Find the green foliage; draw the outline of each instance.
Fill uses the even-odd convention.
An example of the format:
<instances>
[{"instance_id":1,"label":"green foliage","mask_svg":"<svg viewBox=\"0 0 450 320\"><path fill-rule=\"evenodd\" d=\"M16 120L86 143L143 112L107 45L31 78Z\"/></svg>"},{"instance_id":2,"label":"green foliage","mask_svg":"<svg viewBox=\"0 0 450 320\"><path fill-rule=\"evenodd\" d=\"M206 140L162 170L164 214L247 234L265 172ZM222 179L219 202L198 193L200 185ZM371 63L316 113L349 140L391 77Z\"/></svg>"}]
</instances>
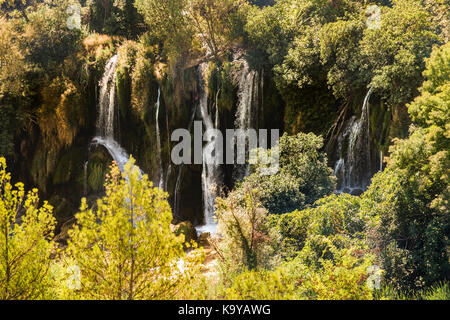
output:
<instances>
[{"instance_id":1,"label":"green foliage","mask_svg":"<svg viewBox=\"0 0 450 320\"><path fill-rule=\"evenodd\" d=\"M255 6L248 10L247 22L245 28L247 35L246 40L253 59L262 65L266 65L273 70L276 84L286 105L285 116L285 130L290 133L307 132L324 133L336 119L339 107L343 108L348 104L356 106L362 105L361 92L367 92L367 87L372 86L376 94L390 110L391 117L395 117L398 108L410 101L417 93L417 89L423 80L421 73L425 67L423 60L429 56L433 45L441 43L448 32L444 25L448 24L448 18L441 2L414 1L414 5L405 0L393 1L375 1L381 9L381 22L378 28L368 28L366 11L367 5L357 1L341 1L337 4L330 1L282 0L272 6L261 8ZM395 137L399 135L394 128L391 132L391 136ZM437 19L432 15L437 13L443 19Z\"/></svg>"},{"instance_id":2,"label":"green foliage","mask_svg":"<svg viewBox=\"0 0 450 320\"><path fill-rule=\"evenodd\" d=\"M391 156L386 171L373 179L371 186L362 199L367 202L364 206L366 211L377 215L379 220L373 235L374 246L381 252L381 258L385 266L387 279L396 289L417 288L430 285L447 277L450 269L447 250L449 243L448 235L449 229L449 178L450 156L449 124L450 108L448 90L449 80L436 76L435 69L438 64L443 77L448 74L450 57L447 44L440 48L436 48L427 63L426 75L431 77L420 90L422 94L409 105L409 110L414 121L409 139L397 140L391 150Z\"/></svg>"},{"instance_id":3,"label":"green foliage","mask_svg":"<svg viewBox=\"0 0 450 320\"><path fill-rule=\"evenodd\" d=\"M35 8L38 4L43 2L43 0L0 0L0 7L3 13L8 17L15 17L19 16L25 19L26 20L28 20L27 12L31 9Z\"/></svg>"},{"instance_id":4,"label":"green foliage","mask_svg":"<svg viewBox=\"0 0 450 320\"><path fill-rule=\"evenodd\" d=\"M433 50L431 57L425 60L427 67L423 74L427 79L420 90L421 94L415 101L408 106L408 110L414 122L422 127L427 127L431 126L441 128L442 132L438 135L445 135L445 132L449 130L449 125L448 121L449 115L449 90L450 68L450 45L447 43L440 48Z\"/></svg>"},{"instance_id":5,"label":"green foliage","mask_svg":"<svg viewBox=\"0 0 450 320\"><path fill-rule=\"evenodd\" d=\"M0 158L0 246L1 250L0 259L0 299L5 300L32 299L46 299L51 291L51 280L49 270L51 262L50 256L54 248L52 240L55 220L52 214L52 207L45 201L40 208L37 188L26 194L23 183L18 183L14 186L11 185L11 176L6 171L6 163L4 158Z\"/></svg>"},{"instance_id":6,"label":"green foliage","mask_svg":"<svg viewBox=\"0 0 450 320\"><path fill-rule=\"evenodd\" d=\"M261 171L262 169L261 165L256 165L252 174L246 178L244 183L259 190L260 198L262 205L271 213L284 213L302 209L311 205L317 200L322 197L330 194L335 188L335 178L331 169L327 165L327 159L325 154L319 151L323 145L323 139L311 133L307 134L300 133L295 136L289 136L286 134L280 139L279 150L279 172L273 175L264 175Z\"/></svg>"},{"instance_id":7,"label":"green foliage","mask_svg":"<svg viewBox=\"0 0 450 320\"><path fill-rule=\"evenodd\" d=\"M25 74L28 70L30 66L25 61L24 56L19 47L19 42L17 41L18 33L14 30L12 22L0 17L0 100L7 94L14 96L20 95L25 86L24 80Z\"/></svg>"},{"instance_id":8,"label":"green foliage","mask_svg":"<svg viewBox=\"0 0 450 320\"><path fill-rule=\"evenodd\" d=\"M259 199L261 191L257 189L251 189L247 179L241 186L230 193L227 198L218 200L218 209L216 213L218 220L218 231L221 236L219 247L225 260L225 273L233 272L232 266L243 266L236 270L238 274L230 277L224 290L224 296L229 299L372 299L372 290L366 285L370 275L369 268L375 261L365 242L365 227L375 222L375 217L368 215L361 211L360 198L347 195L334 195L318 200L312 208L279 215L268 215L260 206ZM295 171L299 163L294 162L299 159L296 140L294 136L284 151L284 161L280 161L287 170Z\"/></svg>"},{"instance_id":9,"label":"green foliage","mask_svg":"<svg viewBox=\"0 0 450 320\"><path fill-rule=\"evenodd\" d=\"M225 298L230 299L254 299L258 300L269 299L291 299L332 300L343 300L372 299L372 290L366 285L369 275L367 271L373 261L373 256L361 254L361 249L356 246L351 246L347 248L337 248L330 239L323 238L323 254L315 257L315 264L303 257L308 255L309 246L305 247L304 252L295 259L281 265L273 271L262 270L258 271L249 271L238 274L233 280L230 286L225 289ZM325 253L329 254L328 258Z\"/></svg>"},{"instance_id":10,"label":"green foliage","mask_svg":"<svg viewBox=\"0 0 450 320\"><path fill-rule=\"evenodd\" d=\"M201 56L218 59L228 55L231 48L242 36L245 17L246 2L233 0L216 1L210 0L166 0L162 1L148 0L136 0L135 5L139 13L143 16L155 43L163 43L165 56L173 61L179 59L185 63L191 64L190 60L195 59Z\"/></svg>"},{"instance_id":11,"label":"green foliage","mask_svg":"<svg viewBox=\"0 0 450 320\"><path fill-rule=\"evenodd\" d=\"M348 241L331 237L327 238L318 237L314 240L311 239L296 259L286 265L290 274L297 278L296 280L301 283L300 288L309 299L328 300L345 300L372 299L372 290L368 287L367 282L369 275L368 271L375 258L359 245ZM317 244L321 250L319 255L311 253L317 250Z\"/></svg>"},{"instance_id":12,"label":"green foliage","mask_svg":"<svg viewBox=\"0 0 450 320\"><path fill-rule=\"evenodd\" d=\"M225 295L226 299L235 300L280 300L295 299L295 285L284 271L280 269L275 271L250 271L244 272L236 276L233 280L233 282L230 287L225 290Z\"/></svg>"},{"instance_id":13,"label":"green foliage","mask_svg":"<svg viewBox=\"0 0 450 320\"><path fill-rule=\"evenodd\" d=\"M365 26L363 22L359 19L346 21L341 20L326 24L320 31L320 53L321 63L325 66L328 71L327 78L328 85L333 89L333 92L336 97L345 99L353 94L357 88L364 88L364 84L370 81L367 77L368 73L361 64L362 59L358 47L362 37Z\"/></svg>"},{"instance_id":14,"label":"green foliage","mask_svg":"<svg viewBox=\"0 0 450 320\"><path fill-rule=\"evenodd\" d=\"M278 233L281 240L277 245L276 250L287 262L278 266L290 277L287 283L296 283L295 290L296 298L309 299L372 299L372 290L366 285L370 275L369 268L374 262L375 258L365 243L365 231L372 218L368 216L363 216L360 210L360 198L344 194L339 196L333 195L317 201L316 207L281 215L271 215L267 220L267 227L273 233Z\"/></svg>"},{"instance_id":15,"label":"green foliage","mask_svg":"<svg viewBox=\"0 0 450 320\"><path fill-rule=\"evenodd\" d=\"M354 197L346 194L343 194L338 196L334 195L321 199L315 203L315 207L300 211L296 211L280 215L272 215L268 217L267 224L269 228L275 230L281 237L281 241L278 249L282 256L286 259L295 257L304 247L308 237L315 235L319 235L327 237L338 234L344 235L348 237L361 238L367 224L370 219L361 215L360 210L360 202L358 197Z\"/></svg>"},{"instance_id":16,"label":"green foliage","mask_svg":"<svg viewBox=\"0 0 450 320\"><path fill-rule=\"evenodd\" d=\"M416 90L423 80L421 74L425 67L424 58L428 57L431 51L432 45L438 43L440 39L434 30L429 14L422 5L420 1L415 1L396 0L392 8L384 7L382 13L381 28L366 30L363 38L360 43L363 59L368 65L373 75L371 85L392 105L404 104L411 100L416 94Z\"/></svg>"},{"instance_id":17,"label":"green foliage","mask_svg":"<svg viewBox=\"0 0 450 320\"><path fill-rule=\"evenodd\" d=\"M176 55L181 52L185 51L189 51L189 47L192 41L192 33L187 22L187 17L183 15L183 11L186 7L187 0L136 0L135 5L138 11L143 17L145 22L148 26L151 33L155 40L164 44L169 56Z\"/></svg>"},{"instance_id":18,"label":"green foliage","mask_svg":"<svg viewBox=\"0 0 450 320\"><path fill-rule=\"evenodd\" d=\"M83 20L87 22L91 30L112 35L118 35L127 37L129 39L136 39L145 29L145 28L142 16L138 14L137 10L134 5L135 0L120 0L110 1L112 0L101 1L87 0L84 7L82 8Z\"/></svg>"},{"instance_id":19,"label":"green foliage","mask_svg":"<svg viewBox=\"0 0 450 320\"><path fill-rule=\"evenodd\" d=\"M216 215L218 220L218 230L223 236L220 246L226 259L230 264L239 267L244 266L251 270L263 267L269 267L274 265L278 259L275 244L278 240L278 234L285 235L288 230L280 230L276 228L266 228L267 213L284 213L290 210L303 209L312 204L318 199L334 191L335 183L331 169L326 166L326 156L318 151L322 143L321 138L317 137L312 134L299 134L291 137L286 135L281 138L279 148L279 172L270 176L262 174L263 165L257 164L252 174L224 199L218 199ZM299 240L294 240L286 236L282 243L281 256L290 256L292 243ZM301 238L302 226L292 226L293 231Z\"/></svg>"},{"instance_id":20,"label":"green foliage","mask_svg":"<svg viewBox=\"0 0 450 320\"><path fill-rule=\"evenodd\" d=\"M225 0L221 1L207 0L192 0L187 7L187 14L195 34L199 36L201 43L207 44L210 54L217 58L222 55L227 54L238 37L243 34L242 30L245 18L241 9L244 5L246 1L238 0Z\"/></svg>"},{"instance_id":21,"label":"green foliage","mask_svg":"<svg viewBox=\"0 0 450 320\"><path fill-rule=\"evenodd\" d=\"M277 63L282 60L286 52L287 45L290 39L289 33L281 26L282 6L275 6L267 7L262 10L254 6L248 11L247 22L245 26L245 30L247 34L247 41L253 46L266 53L270 62Z\"/></svg>"},{"instance_id":22,"label":"green foliage","mask_svg":"<svg viewBox=\"0 0 450 320\"><path fill-rule=\"evenodd\" d=\"M272 235L267 233L264 229L264 223L268 212L260 205L257 191L247 188L230 193L226 199L217 199L217 205L216 216L218 220L218 232L224 236L220 242L219 247L225 260L227 267L240 269L243 267L253 270L262 267L268 267L272 262L274 253L270 244L273 240Z\"/></svg>"},{"instance_id":23,"label":"green foliage","mask_svg":"<svg viewBox=\"0 0 450 320\"><path fill-rule=\"evenodd\" d=\"M84 199L80 211L76 216L77 222L73 230L69 231L70 239L68 249L69 255L81 270L80 289L74 293L84 299L158 299L171 298L190 276L198 262L198 257L184 257L183 248L183 237L177 237L170 231L171 213L166 194L158 188L154 188L146 175L142 177L132 158L126 165L123 175L117 166L113 166L106 183L106 196L98 201L96 210L88 209Z\"/></svg>"},{"instance_id":24,"label":"green foliage","mask_svg":"<svg viewBox=\"0 0 450 320\"><path fill-rule=\"evenodd\" d=\"M26 54L27 58L38 68L42 68L42 71L50 71L55 72L58 65L64 62L65 59L77 51L81 44L81 31L75 28L71 30L67 27L67 16L66 11L68 4L68 0L56 0L53 5L48 3L40 5L34 10L28 13L28 20L21 27L23 28L22 39L22 49Z\"/></svg>"},{"instance_id":25,"label":"green foliage","mask_svg":"<svg viewBox=\"0 0 450 320\"><path fill-rule=\"evenodd\" d=\"M450 300L450 291L448 282L439 282L434 285L428 288L416 291L404 292L406 291L399 291L392 288L392 286L387 286L383 287L380 291L375 294L374 298L381 300Z\"/></svg>"},{"instance_id":26,"label":"green foliage","mask_svg":"<svg viewBox=\"0 0 450 320\"><path fill-rule=\"evenodd\" d=\"M427 300L450 300L450 287L447 281L444 283L437 283L439 284L433 286L429 289L424 290L421 295L422 299Z\"/></svg>"}]
</instances>

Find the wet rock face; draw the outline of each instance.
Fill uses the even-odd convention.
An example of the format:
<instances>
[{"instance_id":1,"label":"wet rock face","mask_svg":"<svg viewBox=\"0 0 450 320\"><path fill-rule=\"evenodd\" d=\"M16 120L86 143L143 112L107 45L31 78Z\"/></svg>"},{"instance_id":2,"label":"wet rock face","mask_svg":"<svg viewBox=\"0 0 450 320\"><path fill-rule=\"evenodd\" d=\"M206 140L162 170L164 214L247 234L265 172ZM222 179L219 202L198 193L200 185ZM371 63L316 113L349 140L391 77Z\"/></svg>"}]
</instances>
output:
<instances>
[{"instance_id":1,"label":"wet rock face","mask_svg":"<svg viewBox=\"0 0 450 320\"><path fill-rule=\"evenodd\" d=\"M177 179L175 179L173 187L171 192L170 202L172 205L174 217L181 220L190 220L195 225L200 225L203 221L203 213L201 177L201 165L189 165L182 168L176 168L183 171L179 180L179 186L177 191L175 191ZM178 204L175 207L175 194L176 192ZM177 176L174 178L178 178L178 174Z\"/></svg>"}]
</instances>

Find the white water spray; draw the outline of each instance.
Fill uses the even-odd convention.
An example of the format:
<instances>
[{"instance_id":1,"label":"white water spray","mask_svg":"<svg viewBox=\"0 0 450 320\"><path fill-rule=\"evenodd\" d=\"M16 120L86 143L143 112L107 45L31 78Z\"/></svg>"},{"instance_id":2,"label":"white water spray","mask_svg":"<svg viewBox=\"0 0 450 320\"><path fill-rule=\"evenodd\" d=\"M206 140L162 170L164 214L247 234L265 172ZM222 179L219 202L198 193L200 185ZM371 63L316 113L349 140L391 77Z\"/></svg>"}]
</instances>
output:
<instances>
[{"instance_id":1,"label":"white water spray","mask_svg":"<svg viewBox=\"0 0 450 320\"><path fill-rule=\"evenodd\" d=\"M158 88L158 96L157 101L155 105L156 111L155 121L155 125L157 144L157 149L159 165L159 180L158 187L162 189L163 189L164 185L164 174L162 165L161 144L160 132L159 123L160 98L161 94L161 88Z\"/></svg>"},{"instance_id":2,"label":"white water spray","mask_svg":"<svg viewBox=\"0 0 450 320\"><path fill-rule=\"evenodd\" d=\"M115 97L116 95L116 75L115 77L118 60L118 55L115 55L107 62L104 74L99 84L100 88L99 107L99 111L97 125L97 136L93 138L92 143L104 146L119 167L122 172L129 159L129 155L127 153L114 138L114 118L116 107ZM139 169L141 173L143 172Z\"/></svg>"},{"instance_id":3,"label":"white water spray","mask_svg":"<svg viewBox=\"0 0 450 320\"><path fill-rule=\"evenodd\" d=\"M258 96L259 75L257 71L250 69L248 62L244 59L237 59L238 62L242 63L242 69L237 76L238 92L238 104L236 112L235 129L240 129L245 130L253 128L257 129L255 123L257 120L258 108L257 104ZM236 182L249 175L249 164L242 165L238 164L234 166L233 175L233 180Z\"/></svg>"},{"instance_id":4,"label":"white water spray","mask_svg":"<svg viewBox=\"0 0 450 320\"><path fill-rule=\"evenodd\" d=\"M215 152L221 152L217 147L216 149L215 141L210 141L203 149L203 159L202 182L203 199L204 209L205 225L197 228L197 233L207 232L214 233L216 229L216 224L214 219L215 207L215 200L218 194L219 188L221 184L221 174L219 165L211 162L207 158L209 152L205 152L206 148L211 148L215 150ZM204 124L206 131L216 129L208 110L208 97L206 85L204 78L207 64L203 63L199 67L201 89L199 101L199 112ZM216 123L218 123L218 118Z\"/></svg>"},{"instance_id":5,"label":"white water spray","mask_svg":"<svg viewBox=\"0 0 450 320\"><path fill-rule=\"evenodd\" d=\"M348 121L344 129L338 139L338 153L340 157L336 163L334 170L335 174L338 178L338 192L344 192L351 193L364 191L370 183L371 173L371 159L370 136L370 107L369 102L373 89L370 88L365 97L360 120L353 117ZM344 154L344 147L346 147L346 154Z\"/></svg>"},{"instance_id":6,"label":"white water spray","mask_svg":"<svg viewBox=\"0 0 450 320\"><path fill-rule=\"evenodd\" d=\"M114 137L114 122L115 100L115 96L116 70L118 62L118 55L114 55L106 64L104 73L102 78L99 84L100 88L99 106L99 110L97 122L97 135L104 137Z\"/></svg>"}]
</instances>

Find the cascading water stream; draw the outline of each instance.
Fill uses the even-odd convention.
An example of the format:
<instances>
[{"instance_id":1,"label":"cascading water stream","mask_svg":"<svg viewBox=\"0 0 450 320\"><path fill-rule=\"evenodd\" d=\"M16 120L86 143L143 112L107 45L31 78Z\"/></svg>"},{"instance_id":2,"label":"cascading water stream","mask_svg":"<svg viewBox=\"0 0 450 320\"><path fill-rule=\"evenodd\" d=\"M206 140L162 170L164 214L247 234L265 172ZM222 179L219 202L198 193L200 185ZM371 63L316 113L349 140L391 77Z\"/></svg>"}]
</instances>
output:
<instances>
[{"instance_id":1,"label":"cascading water stream","mask_svg":"<svg viewBox=\"0 0 450 320\"><path fill-rule=\"evenodd\" d=\"M157 144L157 150L159 165L159 182L158 186L162 189L164 186L164 175L162 163L161 146L160 132L159 125L159 116L160 104L161 88L158 88L158 96L157 101L155 105L156 111L155 121L155 125Z\"/></svg>"},{"instance_id":2,"label":"cascading water stream","mask_svg":"<svg viewBox=\"0 0 450 320\"><path fill-rule=\"evenodd\" d=\"M169 164L166 172L166 176L164 182L164 188L162 188L166 191L168 191L168 186L169 178L171 174L172 166L173 165Z\"/></svg>"},{"instance_id":3,"label":"cascading water stream","mask_svg":"<svg viewBox=\"0 0 450 320\"><path fill-rule=\"evenodd\" d=\"M93 138L92 142L93 144L102 145L110 154L119 167L122 172L129 159L129 155L119 144L114 138L114 118L116 106L115 98L116 96L116 71L118 60L118 55L114 55L107 63L105 69L104 74L99 84L100 88L99 107L99 111L97 125L97 136ZM142 174L142 172L139 168L140 173Z\"/></svg>"},{"instance_id":4,"label":"cascading water stream","mask_svg":"<svg viewBox=\"0 0 450 320\"><path fill-rule=\"evenodd\" d=\"M92 141L93 144L95 144L103 146L109 153L113 159L117 164L120 170L123 171L126 163L127 163L129 159L129 155L128 154L115 140L111 138L95 137Z\"/></svg>"},{"instance_id":5,"label":"cascading water stream","mask_svg":"<svg viewBox=\"0 0 450 320\"><path fill-rule=\"evenodd\" d=\"M205 225L196 228L198 233L207 232L214 233L216 229L216 224L214 220L215 206L215 200L217 196L221 182L221 177L220 168L218 164L212 162L208 157L209 156L207 150L213 149L216 153L222 151L216 148L215 140L212 140L205 145L203 149L203 160L202 181L202 185L204 209ZM199 101L199 112L204 124L206 131L217 129L214 125L208 110L208 96L204 76L207 65L204 63L199 66L201 91ZM218 118L216 122L218 123Z\"/></svg>"},{"instance_id":6,"label":"cascading water stream","mask_svg":"<svg viewBox=\"0 0 450 320\"><path fill-rule=\"evenodd\" d=\"M88 165L88 161L85 161L83 169L83 193L86 198L88 191L88 183L87 179L88 179L87 175Z\"/></svg>"},{"instance_id":7,"label":"cascading water stream","mask_svg":"<svg viewBox=\"0 0 450 320\"><path fill-rule=\"evenodd\" d=\"M99 106L99 110L97 122L97 135L101 137L108 138L106 137L114 138L114 122L115 100L115 92L116 70L118 62L118 55L114 55L106 64L104 73L102 78L99 84L100 88Z\"/></svg>"},{"instance_id":8,"label":"cascading water stream","mask_svg":"<svg viewBox=\"0 0 450 320\"><path fill-rule=\"evenodd\" d=\"M383 170L383 151L380 151L380 163L379 172L382 172Z\"/></svg>"},{"instance_id":9,"label":"cascading water stream","mask_svg":"<svg viewBox=\"0 0 450 320\"><path fill-rule=\"evenodd\" d=\"M338 139L338 150L339 158L335 165L334 171L338 179L338 193L360 193L366 189L370 182L371 174L371 167L370 128L370 107L369 102L373 89L370 88L365 97L360 119L358 121L355 116L348 120L344 129Z\"/></svg>"},{"instance_id":10,"label":"cascading water stream","mask_svg":"<svg viewBox=\"0 0 450 320\"><path fill-rule=\"evenodd\" d=\"M237 79L238 87L238 103L235 122L235 129L248 130L246 129L254 128L255 124L255 117L257 114L258 84L259 78L258 72L250 69L248 63L244 58L236 61L242 62L243 67ZM233 180L236 182L241 180L249 174L249 164L236 164L233 170Z\"/></svg>"}]
</instances>

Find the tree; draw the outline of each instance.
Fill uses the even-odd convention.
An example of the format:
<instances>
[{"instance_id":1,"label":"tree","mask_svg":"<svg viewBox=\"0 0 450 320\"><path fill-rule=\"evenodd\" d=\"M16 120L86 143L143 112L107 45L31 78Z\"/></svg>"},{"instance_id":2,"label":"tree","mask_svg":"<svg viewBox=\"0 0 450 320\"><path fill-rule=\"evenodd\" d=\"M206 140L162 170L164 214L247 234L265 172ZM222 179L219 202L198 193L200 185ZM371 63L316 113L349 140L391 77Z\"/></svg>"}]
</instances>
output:
<instances>
[{"instance_id":1,"label":"tree","mask_svg":"<svg viewBox=\"0 0 450 320\"><path fill-rule=\"evenodd\" d=\"M423 6L421 1L401 0L395 0L392 8L383 7L380 29L366 29L360 44L360 53L362 57L362 64L369 67L360 68L362 72L371 74L372 79L370 84L390 106L405 105L418 94L417 90L423 81L422 73L425 68L424 59L430 55L433 46L443 40L437 33L432 22L431 16Z\"/></svg>"},{"instance_id":2,"label":"tree","mask_svg":"<svg viewBox=\"0 0 450 320\"><path fill-rule=\"evenodd\" d=\"M7 94L14 96L21 95L24 86L23 82L25 73L28 67L24 59L24 56L20 50L17 39L18 35L13 29L12 24L4 18L0 18L0 101Z\"/></svg>"},{"instance_id":3,"label":"tree","mask_svg":"<svg viewBox=\"0 0 450 320\"><path fill-rule=\"evenodd\" d=\"M243 21L244 17L238 15L242 12L239 10L243 7L245 2L241 0L225 0L221 1L209 0L190 0L187 10L187 14L189 18L196 35L200 38L201 43L205 44L208 49L210 55L216 58L228 53L231 48L236 37L236 28L239 21Z\"/></svg>"},{"instance_id":4,"label":"tree","mask_svg":"<svg viewBox=\"0 0 450 320\"><path fill-rule=\"evenodd\" d=\"M218 220L218 229L223 238L221 246L226 261L233 261L234 265L247 268L251 270L272 265L277 261L279 256L286 256L290 254L283 252L276 252L275 247L280 248L278 234L284 235L273 227L267 227L272 214L282 214L296 210L301 210L313 205L315 201L326 195L330 194L335 188L335 179L331 169L327 167L325 154L318 151L322 146L322 139L312 134L305 134L301 133L295 136L284 135L280 140L279 149L279 172L270 176L262 174L263 164L259 163L252 168L254 172L239 185L224 199L218 199L216 215Z\"/></svg>"},{"instance_id":5,"label":"tree","mask_svg":"<svg viewBox=\"0 0 450 320\"><path fill-rule=\"evenodd\" d=\"M62 63L68 65L66 59L75 55L81 48L81 38L82 34L81 30L75 28L71 30L67 26L68 15L66 11L70 3L69 0L55 0L51 3L46 3L38 6L36 10L29 12L28 17L29 21L21 26L21 46L22 52L26 53L27 60L33 63L44 72L51 75L59 74L70 69L70 64L65 68L61 68Z\"/></svg>"},{"instance_id":6,"label":"tree","mask_svg":"<svg viewBox=\"0 0 450 320\"><path fill-rule=\"evenodd\" d=\"M34 8L38 6L39 4L43 2L43 0L0 0L0 9L4 12L10 14L16 12L14 11L18 11L23 18L27 21L28 21L27 10L29 7Z\"/></svg>"},{"instance_id":7,"label":"tree","mask_svg":"<svg viewBox=\"0 0 450 320\"><path fill-rule=\"evenodd\" d=\"M267 216L267 210L262 207L258 199L258 191L246 187L230 193L226 199L217 199L217 209L216 214L218 221L218 232L223 236L218 247L227 268L237 268L238 270L242 268L253 270L266 266L270 263L270 258L272 254L270 244L272 240L270 235L265 232L264 227L265 220Z\"/></svg>"},{"instance_id":8,"label":"tree","mask_svg":"<svg viewBox=\"0 0 450 320\"><path fill-rule=\"evenodd\" d=\"M303 209L314 204L315 201L331 193L335 190L336 179L331 168L327 167L327 159L324 152L319 151L323 145L323 139L311 133L309 134L300 133L294 136L289 136L286 134L280 139L279 150L279 172L273 175L265 175L261 173L261 164L257 164L253 169L255 172L245 179L244 185L247 184L251 187L259 190L260 200L263 206L271 213L275 213L280 214Z\"/></svg>"},{"instance_id":9,"label":"tree","mask_svg":"<svg viewBox=\"0 0 450 320\"><path fill-rule=\"evenodd\" d=\"M320 31L320 53L321 63L328 69L327 78L328 85L332 88L335 96L347 100L357 90L365 90L365 87L370 80L366 77L371 74L362 68L361 64L362 59L359 53L359 43L363 35L364 25L363 21L359 20L352 20L346 21L340 20L336 22L326 24Z\"/></svg>"},{"instance_id":10,"label":"tree","mask_svg":"<svg viewBox=\"0 0 450 320\"><path fill-rule=\"evenodd\" d=\"M67 251L70 257L79 268L81 273L79 297L87 299L158 299L173 298L186 282L198 261L197 257L184 257L183 244L184 240L183 236L177 236L170 231L170 224L172 217L166 194L160 189L154 188L146 175L141 176L140 170L134 165L132 157L125 167L125 171L121 174L117 165L113 165L105 183L106 196L98 201L96 210L88 209L84 198L81 207L81 212L76 215L76 225L69 233L70 238Z\"/></svg>"},{"instance_id":11,"label":"tree","mask_svg":"<svg viewBox=\"0 0 450 320\"><path fill-rule=\"evenodd\" d=\"M165 44L165 48L167 52L168 56L177 55L182 52L189 52L191 49L193 35L184 11L187 5L187 0L136 0L135 6L144 19L149 28L151 35L156 39L157 43Z\"/></svg>"},{"instance_id":12,"label":"tree","mask_svg":"<svg viewBox=\"0 0 450 320\"><path fill-rule=\"evenodd\" d=\"M264 217L263 224L259 226L259 230L263 230L266 237L270 234L275 241L270 242L272 252L276 252L283 260L276 259L275 270L260 270L241 273L232 281L231 285L226 291L226 298L232 299L372 299L372 293L365 283L369 276L368 269L375 260L364 240L364 229L371 217L360 215L360 198L345 194L340 196L334 195L321 199L316 203L316 207L281 215L269 215ZM224 246L231 246L228 242Z\"/></svg>"},{"instance_id":13,"label":"tree","mask_svg":"<svg viewBox=\"0 0 450 320\"><path fill-rule=\"evenodd\" d=\"M288 260L295 257L303 249L308 238L313 238L319 236L329 237L338 234L351 238L356 236L362 238L361 235L364 231L369 218L359 215L360 209L360 198L345 194L341 195L332 195L318 200L315 204L314 208L310 208L300 211L297 210L293 212L280 215L270 215L266 221L268 228L280 235L280 241L276 242L277 250L284 259Z\"/></svg>"},{"instance_id":14,"label":"tree","mask_svg":"<svg viewBox=\"0 0 450 320\"><path fill-rule=\"evenodd\" d=\"M391 154L386 170L374 178L371 186L364 196L366 210L378 216L379 221L373 232L372 244L381 254L380 259L386 270L387 281L393 286L399 289L413 289L432 284L437 281L448 279L450 268L448 257L450 222L449 202L450 196L450 179L449 175L450 159L450 138L449 134L450 112L450 44L440 47L436 47L426 62L427 67L424 75L427 79L420 90L421 94L408 107L413 123L410 129L411 134L408 139L397 140L390 150Z\"/></svg>"},{"instance_id":15,"label":"tree","mask_svg":"<svg viewBox=\"0 0 450 320\"><path fill-rule=\"evenodd\" d=\"M83 14L83 18L89 25L90 29L98 32L98 33L124 36L130 39L137 39L137 37L145 31L142 16L139 15L135 6L134 5L135 0L87 0L82 10Z\"/></svg>"},{"instance_id":16,"label":"tree","mask_svg":"<svg viewBox=\"0 0 450 320\"><path fill-rule=\"evenodd\" d=\"M45 201L40 208L37 188L25 194L24 186L21 182L12 187L10 174L6 172L6 163L4 158L0 158L0 300L19 299L40 299L48 297L51 287L51 280L49 270L51 261L50 256L55 248L52 240L55 224L55 220L52 214L52 207Z\"/></svg>"}]
</instances>

